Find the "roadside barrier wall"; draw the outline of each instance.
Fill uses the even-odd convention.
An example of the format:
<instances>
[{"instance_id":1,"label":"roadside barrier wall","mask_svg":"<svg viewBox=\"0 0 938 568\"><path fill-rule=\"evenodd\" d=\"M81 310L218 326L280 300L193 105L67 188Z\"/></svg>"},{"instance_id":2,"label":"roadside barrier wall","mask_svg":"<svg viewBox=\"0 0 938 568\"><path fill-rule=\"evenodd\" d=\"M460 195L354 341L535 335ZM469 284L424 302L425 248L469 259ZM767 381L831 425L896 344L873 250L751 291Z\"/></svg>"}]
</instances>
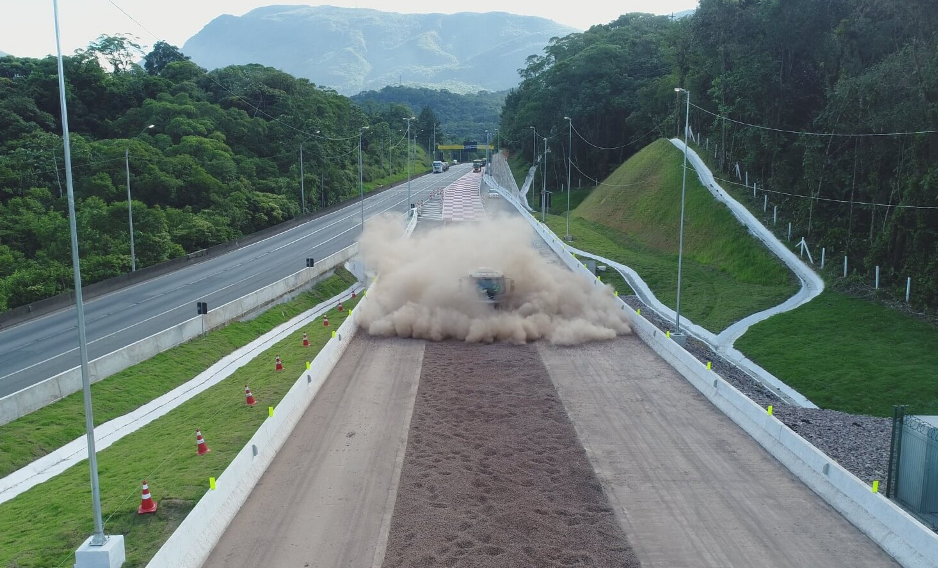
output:
<instances>
[{"instance_id":1,"label":"roadside barrier wall","mask_svg":"<svg viewBox=\"0 0 938 568\"><path fill-rule=\"evenodd\" d=\"M676 370L712 403L823 499L906 568L938 568L938 535L881 494L872 492L870 487L755 403L685 350L621 300L620 307L629 317L633 331L661 357ZM493 184L532 226L546 243L571 270L599 286L604 285L567 250L561 239L527 212L521 204L502 188Z\"/></svg>"},{"instance_id":2,"label":"roadside barrier wall","mask_svg":"<svg viewBox=\"0 0 938 568\"><path fill-rule=\"evenodd\" d=\"M209 489L147 565L148 568L197 568L202 565L290 434L347 348L358 329L359 310L368 300L366 293L336 332L336 336L330 340L310 363L310 368L301 375L274 410L273 416L267 419L216 481L216 490ZM418 220L417 215L412 215L401 238L407 238L414 232Z\"/></svg>"},{"instance_id":3,"label":"roadside barrier wall","mask_svg":"<svg viewBox=\"0 0 938 568\"><path fill-rule=\"evenodd\" d=\"M96 382L194 338L272 303L281 297L313 283L357 254L359 244L355 243L310 267L305 268L277 282L216 308L211 307L208 314L195 317L117 350L89 362L90 382ZM80 390L82 384L80 367L75 367L24 389L0 398L0 426ZM195 311L195 299L191 308Z\"/></svg>"}]
</instances>

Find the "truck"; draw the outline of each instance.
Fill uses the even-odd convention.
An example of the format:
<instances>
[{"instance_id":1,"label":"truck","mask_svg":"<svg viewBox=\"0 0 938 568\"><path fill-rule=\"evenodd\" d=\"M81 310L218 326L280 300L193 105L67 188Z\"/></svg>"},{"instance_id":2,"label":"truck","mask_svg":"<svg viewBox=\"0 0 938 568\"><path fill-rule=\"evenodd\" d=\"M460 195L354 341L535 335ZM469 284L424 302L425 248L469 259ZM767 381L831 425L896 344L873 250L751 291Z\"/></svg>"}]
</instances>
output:
<instances>
[{"instance_id":1,"label":"truck","mask_svg":"<svg viewBox=\"0 0 938 568\"><path fill-rule=\"evenodd\" d=\"M477 173L482 171L484 160L478 159L474 160L473 161L473 172Z\"/></svg>"},{"instance_id":2,"label":"truck","mask_svg":"<svg viewBox=\"0 0 938 568\"><path fill-rule=\"evenodd\" d=\"M495 269L487 267L481 267L471 273L460 282L464 285L473 287L478 295L479 301L483 303L491 305L494 309L498 309L500 305L504 302L506 298L514 289L514 281Z\"/></svg>"},{"instance_id":3,"label":"truck","mask_svg":"<svg viewBox=\"0 0 938 568\"><path fill-rule=\"evenodd\" d=\"M432 168L432 172L435 173L443 173L444 169L444 165L442 161L433 161Z\"/></svg>"}]
</instances>

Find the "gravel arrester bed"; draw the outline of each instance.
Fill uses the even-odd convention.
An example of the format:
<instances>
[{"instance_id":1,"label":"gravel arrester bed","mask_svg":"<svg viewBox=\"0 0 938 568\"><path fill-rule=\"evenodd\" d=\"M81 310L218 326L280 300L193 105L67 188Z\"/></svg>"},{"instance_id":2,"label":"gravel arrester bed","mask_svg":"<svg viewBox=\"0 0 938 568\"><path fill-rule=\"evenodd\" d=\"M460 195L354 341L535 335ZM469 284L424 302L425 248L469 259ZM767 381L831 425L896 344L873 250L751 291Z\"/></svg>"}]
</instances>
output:
<instances>
[{"instance_id":1,"label":"gravel arrester bed","mask_svg":"<svg viewBox=\"0 0 938 568\"><path fill-rule=\"evenodd\" d=\"M618 523L536 350L532 346L488 345L447 342L427 344L383 567L546 567L551 566L636 567L640 565Z\"/></svg>"}]
</instances>

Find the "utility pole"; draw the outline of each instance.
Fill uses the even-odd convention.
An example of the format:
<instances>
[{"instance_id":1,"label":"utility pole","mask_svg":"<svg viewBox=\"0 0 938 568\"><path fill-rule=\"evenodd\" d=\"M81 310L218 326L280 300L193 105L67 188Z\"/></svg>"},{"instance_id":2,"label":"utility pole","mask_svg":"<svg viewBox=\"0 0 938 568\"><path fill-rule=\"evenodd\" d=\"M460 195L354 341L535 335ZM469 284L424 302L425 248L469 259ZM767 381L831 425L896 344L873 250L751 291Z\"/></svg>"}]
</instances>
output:
<instances>
[{"instance_id":1,"label":"utility pole","mask_svg":"<svg viewBox=\"0 0 938 568\"><path fill-rule=\"evenodd\" d=\"M679 93L683 92L686 96L687 104L686 109L684 147L684 165L682 185L679 248L677 285L675 331L674 337L677 342L684 345L684 337L681 333L680 322L681 285L682 275L682 261L684 226L685 204L687 163L687 152L688 154L687 142L689 118L690 96L690 92L681 88L674 89Z\"/></svg>"},{"instance_id":2,"label":"utility pole","mask_svg":"<svg viewBox=\"0 0 938 568\"><path fill-rule=\"evenodd\" d=\"M416 118L412 116L413 117L403 119L407 122L407 132L406 136L407 150L406 152L407 158L408 184L407 182L408 193L407 206L409 218L411 205L411 164L410 153L411 149L410 144L410 122Z\"/></svg>"},{"instance_id":3,"label":"utility pole","mask_svg":"<svg viewBox=\"0 0 938 568\"><path fill-rule=\"evenodd\" d=\"M133 222L132 211L132 205L130 181L129 162L129 145L125 150L126 185L127 189L128 212L129 222L130 248L132 268L132 272L135 272L136 267L135 256L135 248ZM151 124L142 129L138 136L147 130L154 128L155 125Z\"/></svg>"},{"instance_id":4,"label":"utility pole","mask_svg":"<svg viewBox=\"0 0 938 568\"><path fill-rule=\"evenodd\" d=\"M363 178L362 147L362 137L364 130L370 129L367 125L360 128L359 135L359 168L360 188L361 210L361 216L362 234L364 231L365 226L364 207Z\"/></svg>"},{"instance_id":5,"label":"utility pole","mask_svg":"<svg viewBox=\"0 0 938 568\"><path fill-rule=\"evenodd\" d=\"M303 151L303 145L301 142L299 149L299 158L301 189L301 215L305 213L305 178L304 174Z\"/></svg>"},{"instance_id":6,"label":"utility pole","mask_svg":"<svg viewBox=\"0 0 938 568\"><path fill-rule=\"evenodd\" d=\"M546 200L547 196L546 189L546 175L547 145L548 137L543 137L544 149L542 169L542 222L546 221L546 209L547 211Z\"/></svg>"},{"instance_id":7,"label":"utility pole","mask_svg":"<svg viewBox=\"0 0 938 568\"><path fill-rule=\"evenodd\" d=\"M571 238L569 231L570 202L571 188L572 155L572 120L568 115L563 118L568 121L568 165L567 188L566 186L567 198L566 229L565 240L570 242Z\"/></svg>"},{"instance_id":8,"label":"utility pole","mask_svg":"<svg viewBox=\"0 0 938 568\"><path fill-rule=\"evenodd\" d=\"M93 535L80 546L76 553L76 566L81 567L95 565L113 565L111 561L124 557L124 543L122 534L109 537L104 534L101 509L99 484L94 432L94 424L91 395L88 353L83 303L72 172L63 60L61 48L57 0L53 0L59 90L63 136L69 224L79 345L80 363L85 416L86 438L91 485L94 529Z\"/></svg>"}]
</instances>

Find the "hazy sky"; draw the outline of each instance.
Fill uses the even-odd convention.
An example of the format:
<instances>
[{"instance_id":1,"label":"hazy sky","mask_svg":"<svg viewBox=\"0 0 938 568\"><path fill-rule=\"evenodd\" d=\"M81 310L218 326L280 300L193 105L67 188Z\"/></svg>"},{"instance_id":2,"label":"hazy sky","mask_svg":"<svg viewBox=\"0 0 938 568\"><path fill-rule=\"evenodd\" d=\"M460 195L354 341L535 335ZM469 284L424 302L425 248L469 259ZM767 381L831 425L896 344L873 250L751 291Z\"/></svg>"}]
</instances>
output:
<instances>
[{"instance_id":1,"label":"hazy sky","mask_svg":"<svg viewBox=\"0 0 938 568\"><path fill-rule=\"evenodd\" d=\"M155 42L154 36L181 47L183 43L211 20L221 14L241 15L256 7L277 4L319 4L315 2L262 0L59 0L59 10L63 53L70 54L77 48L84 47L99 34L130 33L139 37L142 43L148 46ZM508 0L501 3L475 3L481 11L500 11L545 17L584 31L593 24L607 23L626 12L646 12L668 14L696 7L698 0L580 0L576 1ZM55 52L52 0L0 0L0 50L20 56L40 57ZM435 0L335 0L325 4L336 6L370 8L387 11L425 13L467 11L449 9L446 3ZM126 16L115 5L127 12L139 25Z\"/></svg>"}]
</instances>

